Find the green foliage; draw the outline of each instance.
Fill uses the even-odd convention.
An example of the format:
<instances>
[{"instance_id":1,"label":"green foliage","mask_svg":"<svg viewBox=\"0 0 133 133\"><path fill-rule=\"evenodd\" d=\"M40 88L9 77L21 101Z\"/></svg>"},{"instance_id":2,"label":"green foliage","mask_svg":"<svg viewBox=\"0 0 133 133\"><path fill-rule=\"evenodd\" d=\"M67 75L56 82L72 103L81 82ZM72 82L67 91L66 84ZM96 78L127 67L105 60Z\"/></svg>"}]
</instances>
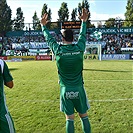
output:
<instances>
[{"instance_id":1,"label":"green foliage","mask_svg":"<svg viewBox=\"0 0 133 133\"><path fill-rule=\"evenodd\" d=\"M36 10L33 17L32 16L33 20L33 29L36 30L41 30L40 20L39 19L37 15L37 14Z\"/></svg>"},{"instance_id":2,"label":"green foliage","mask_svg":"<svg viewBox=\"0 0 133 133\"><path fill-rule=\"evenodd\" d=\"M77 14L77 8L76 8L72 10L71 17L71 21L76 21L77 19L76 20Z\"/></svg>"},{"instance_id":3,"label":"green foliage","mask_svg":"<svg viewBox=\"0 0 133 133\"><path fill-rule=\"evenodd\" d=\"M5 88L7 103L10 112L13 118L15 125L17 133L65 133L65 118L64 114L59 111L59 90L57 70L56 66L56 62L48 61L26 61L24 62L8 62L8 65L12 74L14 78L14 88L12 89ZM92 133L131 133L133 130L132 112L133 102L133 70L132 61L93 61L86 60L84 63L84 69L83 71L85 87L90 103L91 108L88 112L92 128ZM76 133L82 133L81 127L80 120L75 112L75 127Z\"/></svg>"},{"instance_id":4,"label":"green foliage","mask_svg":"<svg viewBox=\"0 0 133 133\"><path fill-rule=\"evenodd\" d=\"M51 16L52 12L51 14L51 9L48 9L48 7L46 3L43 5L43 6L41 14L41 18L45 13L48 13L48 20L51 21Z\"/></svg>"},{"instance_id":5,"label":"green foliage","mask_svg":"<svg viewBox=\"0 0 133 133\"><path fill-rule=\"evenodd\" d=\"M131 27L129 26L133 26L133 0L128 0L127 3L125 16L125 20L126 20L124 24L124 26Z\"/></svg>"},{"instance_id":6,"label":"green foliage","mask_svg":"<svg viewBox=\"0 0 133 133\"><path fill-rule=\"evenodd\" d=\"M82 12L82 8L84 8L88 9L88 13L89 11L89 6L90 8L88 1L89 0L82 0L82 3L79 3L78 6L78 12L80 16ZM90 17L89 15L88 20Z\"/></svg>"},{"instance_id":7,"label":"green foliage","mask_svg":"<svg viewBox=\"0 0 133 133\"><path fill-rule=\"evenodd\" d=\"M22 29L26 26L24 26L24 21L23 12L21 8L22 7L18 7L16 11L16 18L14 20L13 30L19 31L20 30L24 30Z\"/></svg>"},{"instance_id":8,"label":"green foliage","mask_svg":"<svg viewBox=\"0 0 133 133\"><path fill-rule=\"evenodd\" d=\"M68 3L63 2L61 5L61 6L58 12L59 20L59 21L63 22L61 21L68 21L69 17L69 10L67 4Z\"/></svg>"},{"instance_id":9,"label":"green foliage","mask_svg":"<svg viewBox=\"0 0 133 133\"><path fill-rule=\"evenodd\" d=\"M110 18L106 21L105 22L105 27L109 28L114 27L115 27L116 22L115 19L116 18Z\"/></svg>"},{"instance_id":10,"label":"green foliage","mask_svg":"<svg viewBox=\"0 0 133 133\"><path fill-rule=\"evenodd\" d=\"M46 13L47 13L47 10L48 8L46 3L44 3L42 10L41 17Z\"/></svg>"},{"instance_id":11,"label":"green foliage","mask_svg":"<svg viewBox=\"0 0 133 133\"><path fill-rule=\"evenodd\" d=\"M89 6L90 8L88 0L82 0L82 3L79 3L78 6L78 13L80 16L82 12L82 8L84 8L88 9L88 12L90 12L89 9ZM87 22L87 28L94 27L94 24L91 24L89 18L90 18L90 14L89 14Z\"/></svg>"},{"instance_id":12,"label":"green foliage","mask_svg":"<svg viewBox=\"0 0 133 133\"><path fill-rule=\"evenodd\" d=\"M0 34L3 36L6 32L11 30L12 28L12 22L11 18L12 12L10 8L7 4L6 0L1 0L0 3Z\"/></svg>"},{"instance_id":13,"label":"green foliage","mask_svg":"<svg viewBox=\"0 0 133 133\"><path fill-rule=\"evenodd\" d=\"M46 12L48 15L48 19L50 23L51 21L52 18L51 17L52 12L51 14L51 9L48 9L48 7L46 3L43 5L41 16L42 17ZM49 28L49 30L51 26L49 22L47 25L47 28Z\"/></svg>"}]
</instances>

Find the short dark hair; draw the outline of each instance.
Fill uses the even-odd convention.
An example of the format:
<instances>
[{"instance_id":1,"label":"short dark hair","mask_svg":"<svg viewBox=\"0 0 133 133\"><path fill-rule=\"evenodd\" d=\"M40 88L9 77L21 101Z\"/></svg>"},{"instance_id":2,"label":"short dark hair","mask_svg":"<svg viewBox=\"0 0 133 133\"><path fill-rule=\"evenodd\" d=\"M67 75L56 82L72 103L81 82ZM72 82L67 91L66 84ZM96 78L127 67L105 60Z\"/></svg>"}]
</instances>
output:
<instances>
[{"instance_id":1,"label":"short dark hair","mask_svg":"<svg viewBox=\"0 0 133 133\"><path fill-rule=\"evenodd\" d=\"M64 31L63 29L62 36L65 40L65 41L72 42L73 40L73 31L70 29L65 29Z\"/></svg>"}]
</instances>

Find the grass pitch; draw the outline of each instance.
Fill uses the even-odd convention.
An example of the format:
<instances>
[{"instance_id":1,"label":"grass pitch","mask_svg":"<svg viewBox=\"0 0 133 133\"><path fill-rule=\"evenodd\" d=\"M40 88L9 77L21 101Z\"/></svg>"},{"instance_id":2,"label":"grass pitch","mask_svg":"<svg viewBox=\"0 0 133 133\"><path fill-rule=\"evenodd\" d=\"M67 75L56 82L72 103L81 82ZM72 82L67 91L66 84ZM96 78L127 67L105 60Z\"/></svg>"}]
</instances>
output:
<instances>
[{"instance_id":1,"label":"grass pitch","mask_svg":"<svg viewBox=\"0 0 133 133\"><path fill-rule=\"evenodd\" d=\"M29 61L25 62L9 62L7 63L14 78L14 83L15 85L13 89L9 89L5 87L6 98L8 107L14 121L17 133L65 133L65 118L64 114L59 111L59 92L58 77L57 72L56 63L51 61ZM89 117L92 129L92 133L133 133L133 61L90 61L86 60L88 61L84 61L84 69L83 73L86 91L88 96L91 108L88 112ZM80 120L75 112L75 133L82 133L81 127Z\"/></svg>"}]
</instances>

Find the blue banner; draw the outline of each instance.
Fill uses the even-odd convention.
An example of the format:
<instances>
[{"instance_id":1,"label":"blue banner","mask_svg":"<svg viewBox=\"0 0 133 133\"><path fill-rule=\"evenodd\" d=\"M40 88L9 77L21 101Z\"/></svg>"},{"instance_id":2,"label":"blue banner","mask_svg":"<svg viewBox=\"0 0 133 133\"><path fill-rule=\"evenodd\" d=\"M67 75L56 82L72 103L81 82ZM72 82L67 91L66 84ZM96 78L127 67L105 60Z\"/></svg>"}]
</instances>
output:
<instances>
[{"instance_id":1,"label":"blue banner","mask_svg":"<svg viewBox=\"0 0 133 133\"><path fill-rule=\"evenodd\" d=\"M95 31L101 32L103 34L119 34L117 33L122 34L132 34L133 32L133 27L124 27L118 28L115 27L111 28L89 28L88 27L87 32L92 33Z\"/></svg>"},{"instance_id":2,"label":"blue banner","mask_svg":"<svg viewBox=\"0 0 133 133\"><path fill-rule=\"evenodd\" d=\"M130 56L129 54L103 54L102 56L102 60L129 60Z\"/></svg>"}]
</instances>

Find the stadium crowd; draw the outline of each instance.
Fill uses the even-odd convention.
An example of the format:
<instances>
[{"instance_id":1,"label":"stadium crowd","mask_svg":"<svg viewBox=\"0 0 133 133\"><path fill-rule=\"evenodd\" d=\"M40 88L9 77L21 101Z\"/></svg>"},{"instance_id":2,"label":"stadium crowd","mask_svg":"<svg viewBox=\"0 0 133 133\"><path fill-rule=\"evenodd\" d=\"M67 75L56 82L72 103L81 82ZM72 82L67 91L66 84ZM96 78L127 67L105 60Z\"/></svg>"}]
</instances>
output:
<instances>
[{"instance_id":1,"label":"stadium crowd","mask_svg":"<svg viewBox=\"0 0 133 133\"><path fill-rule=\"evenodd\" d=\"M124 34L119 34L121 35L115 34L106 34L108 35L103 35L101 40L99 41L95 39L88 35L87 34L87 39L89 44L99 44L99 42L102 46L102 54L120 54L121 52L121 48L129 48L133 47L133 35L131 34L128 35ZM3 50L17 50L28 51L28 49L44 49L48 48L47 44L44 37L42 36L26 36L20 37L20 36L18 37L5 37L2 42L2 40L0 40L0 54L1 54ZM61 37L59 35L53 34L53 35L59 43L60 41L61 43Z\"/></svg>"},{"instance_id":2,"label":"stadium crowd","mask_svg":"<svg viewBox=\"0 0 133 133\"><path fill-rule=\"evenodd\" d=\"M123 34L117 35L119 34L106 34L108 35L103 35L101 40L99 41L91 37L88 37L88 42L91 43L89 42L95 43L93 42L100 43L102 44L102 54L120 54L121 52L121 48L126 48L133 47L133 36L132 34L128 35Z\"/></svg>"}]
</instances>

